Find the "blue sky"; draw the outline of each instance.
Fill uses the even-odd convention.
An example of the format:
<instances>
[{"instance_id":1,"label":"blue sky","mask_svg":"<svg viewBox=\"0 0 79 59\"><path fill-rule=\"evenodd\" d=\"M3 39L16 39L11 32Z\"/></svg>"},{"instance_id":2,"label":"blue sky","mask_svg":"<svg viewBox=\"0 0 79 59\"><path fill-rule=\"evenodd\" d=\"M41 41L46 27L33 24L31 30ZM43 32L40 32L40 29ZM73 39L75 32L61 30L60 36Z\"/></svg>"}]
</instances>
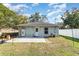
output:
<instances>
[{"instance_id":1,"label":"blue sky","mask_svg":"<svg viewBox=\"0 0 79 59\"><path fill-rule=\"evenodd\" d=\"M64 13L66 10L72 10L74 8L79 8L79 3L7 3L3 4L3 5L14 11L18 13L26 16L30 16L32 14L36 12L40 12L40 15L46 15L48 17L48 21L52 23L58 22L62 22L61 17Z\"/></svg>"}]
</instances>

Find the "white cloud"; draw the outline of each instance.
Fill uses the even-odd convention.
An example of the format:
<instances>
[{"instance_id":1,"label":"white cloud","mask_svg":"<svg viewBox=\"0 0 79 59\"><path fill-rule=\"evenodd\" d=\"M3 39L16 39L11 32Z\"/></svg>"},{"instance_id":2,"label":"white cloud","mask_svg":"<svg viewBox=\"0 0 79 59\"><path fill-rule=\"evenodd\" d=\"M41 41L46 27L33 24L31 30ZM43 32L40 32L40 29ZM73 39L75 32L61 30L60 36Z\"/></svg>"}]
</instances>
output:
<instances>
[{"instance_id":1,"label":"white cloud","mask_svg":"<svg viewBox=\"0 0 79 59\"><path fill-rule=\"evenodd\" d=\"M30 8L26 5L21 4L19 5L14 6L16 10L18 10L26 8L27 9L28 8Z\"/></svg>"},{"instance_id":2,"label":"white cloud","mask_svg":"<svg viewBox=\"0 0 79 59\"><path fill-rule=\"evenodd\" d=\"M30 14L25 14L27 13L21 15L28 16L29 18Z\"/></svg>"},{"instance_id":3,"label":"white cloud","mask_svg":"<svg viewBox=\"0 0 79 59\"><path fill-rule=\"evenodd\" d=\"M12 5L8 3L3 3L4 7L5 6L11 10L13 10L14 7L10 6Z\"/></svg>"},{"instance_id":4,"label":"white cloud","mask_svg":"<svg viewBox=\"0 0 79 59\"><path fill-rule=\"evenodd\" d=\"M47 16L50 20L52 19L53 20L57 19L58 22L62 22L62 20L61 20L61 15L65 12L66 9L66 4L54 4L55 5L51 4L52 5L52 8L50 9L51 11L48 12L47 14ZM52 18L50 19L50 18ZM55 21L54 22L55 22Z\"/></svg>"},{"instance_id":5,"label":"white cloud","mask_svg":"<svg viewBox=\"0 0 79 59\"><path fill-rule=\"evenodd\" d=\"M29 6L22 4L12 5L8 3L6 3L2 4L12 10L16 11L20 11L18 10L23 11L23 9L28 9L29 7Z\"/></svg>"},{"instance_id":6,"label":"white cloud","mask_svg":"<svg viewBox=\"0 0 79 59\"><path fill-rule=\"evenodd\" d=\"M56 17L57 19L56 23L57 22L62 22L62 21L61 17L63 16L59 15Z\"/></svg>"},{"instance_id":7,"label":"white cloud","mask_svg":"<svg viewBox=\"0 0 79 59\"><path fill-rule=\"evenodd\" d=\"M32 6L38 6L40 4L38 3L33 3Z\"/></svg>"},{"instance_id":8,"label":"white cloud","mask_svg":"<svg viewBox=\"0 0 79 59\"><path fill-rule=\"evenodd\" d=\"M48 6L51 7L51 6L59 4L60 3L49 3Z\"/></svg>"},{"instance_id":9,"label":"white cloud","mask_svg":"<svg viewBox=\"0 0 79 59\"><path fill-rule=\"evenodd\" d=\"M57 3L49 3L48 6L52 6L53 5Z\"/></svg>"},{"instance_id":10,"label":"white cloud","mask_svg":"<svg viewBox=\"0 0 79 59\"><path fill-rule=\"evenodd\" d=\"M48 6L52 6L53 4L54 3L49 3Z\"/></svg>"},{"instance_id":11,"label":"white cloud","mask_svg":"<svg viewBox=\"0 0 79 59\"><path fill-rule=\"evenodd\" d=\"M58 5L54 5L55 10L57 8L62 9L66 8L66 4L62 4Z\"/></svg>"},{"instance_id":12,"label":"white cloud","mask_svg":"<svg viewBox=\"0 0 79 59\"><path fill-rule=\"evenodd\" d=\"M7 7L10 7L12 5L8 3L4 3L3 5Z\"/></svg>"},{"instance_id":13,"label":"white cloud","mask_svg":"<svg viewBox=\"0 0 79 59\"><path fill-rule=\"evenodd\" d=\"M55 10L51 10L51 12L48 12L47 16L51 16L57 14L65 12L66 6L66 4L62 4L60 5L55 5L53 6ZM53 8L52 7L52 9L53 9Z\"/></svg>"},{"instance_id":14,"label":"white cloud","mask_svg":"<svg viewBox=\"0 0 79 59\"><path fill-rule=\"evenodd\" d=\"M60 18L63 17L61 15L57 15L57 16L50 18L49 19L50 22L53 23L62 22L64 21Z\"/></svg>"},{"instance_id":15,"label":"white cloud","mask_svg":"<svg viewBox=\"0 0 79 59\"><path fill-rule=\"evenodd\" d=\"M52 10L48 9L47 12L50 12Z\"/></svg>"},{"instance_id":16,"label":"white cloud","mask_svg":"<svg viewBox=\"0 0 79 59\"><path fill-rule=\"evenodd\" d=\"M47 14L48 17L50 17L54 15L56 15L62 12L61 10L54 10L56 11L52 11Z\"/></svg>"}]
</instances>

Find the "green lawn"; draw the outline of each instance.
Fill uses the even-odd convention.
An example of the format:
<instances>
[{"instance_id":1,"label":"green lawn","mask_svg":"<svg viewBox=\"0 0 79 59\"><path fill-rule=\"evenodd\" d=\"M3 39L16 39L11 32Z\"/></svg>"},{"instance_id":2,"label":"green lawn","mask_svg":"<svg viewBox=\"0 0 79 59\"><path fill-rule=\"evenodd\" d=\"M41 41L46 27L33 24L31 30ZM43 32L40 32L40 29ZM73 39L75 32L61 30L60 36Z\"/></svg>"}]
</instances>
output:
<instances>
[{"instance_id":1,"label":"green lawn","mask_svg":"<svg viewBox=\"0 0 79 59\"><path fill-rule=\"evenodd\" d=\"M73 48L73 38L69 37L61 36L53 38L52 37L48 38L47 42L45 43L8 43L0 44L0 55L3 55L8 56L6 55L11 56L15 56L13 55L18 56L79 56L79 40L75 39L74 38L75 42L74 40L75 43Z\"/></svg>"}]
</instances>

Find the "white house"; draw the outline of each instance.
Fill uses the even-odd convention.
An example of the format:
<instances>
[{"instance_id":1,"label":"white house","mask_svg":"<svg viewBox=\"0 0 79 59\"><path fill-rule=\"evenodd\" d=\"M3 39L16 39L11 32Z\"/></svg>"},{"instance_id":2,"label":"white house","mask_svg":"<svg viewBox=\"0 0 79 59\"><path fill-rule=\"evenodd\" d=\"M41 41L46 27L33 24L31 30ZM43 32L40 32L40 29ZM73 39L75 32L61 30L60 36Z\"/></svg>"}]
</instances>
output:
<instances>
[{"instance_id":1,"label":"white house","mask_svg":"<svg viewBox=\"0 0 79 59\"><path fill-rule=\"evenodd\" d=\"M53 35L58 36L59 34L59 29L58 25L53 24L45 22L30 22L32 23L22 24L18 25L19 32L19 36L22 37L35 37L33 36L42 37L47 37L51 35Z\"/></svg>"}]
</instances>

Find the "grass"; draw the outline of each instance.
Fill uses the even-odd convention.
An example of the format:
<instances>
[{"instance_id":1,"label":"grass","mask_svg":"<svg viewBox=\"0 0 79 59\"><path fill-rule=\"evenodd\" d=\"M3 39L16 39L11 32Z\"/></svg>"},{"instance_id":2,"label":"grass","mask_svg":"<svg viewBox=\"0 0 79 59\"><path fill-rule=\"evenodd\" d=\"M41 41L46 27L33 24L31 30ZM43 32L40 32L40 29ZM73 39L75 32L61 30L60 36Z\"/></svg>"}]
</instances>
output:
<instances>
[{"instance_id":1,"label":"grass","mask_svg":"<svg viewBox=\"0 0 79 59\"><path fill-rule=\"evenodd\" d=\"M70 40L77 42L79 42L79 39L78 38L74 38L66 36L64 36L60 35L63 37Z\"/></svg>"},{"instance_id":2,"label":"grass","mask_svg":"<svg viewBox=\"0 0 79 59\"><path fill-rule=\"evenodd\" d=\"M69 37L63 36L58 36L60 37L51 38L53 37L48 38L47 42L45 43L8 43L0 44L0 55L4 56L2 55L7 56L79 56L79 41L74 41L75 43L74 48L72 44L74 42L72 40L74 39Z\"/></svg>"},{"instance_id":3,"label":"grass","mask_svg":"<svg viewBox=\"0 0 79 59\"><path fill-rule=\"evenodd\" d=\"M71 43L73 47L73 43L74 45L74 47L79 47L79 39L66 36L61 36L64 37L66 39L68 39Z\"/></svg>"}]
</instances>

